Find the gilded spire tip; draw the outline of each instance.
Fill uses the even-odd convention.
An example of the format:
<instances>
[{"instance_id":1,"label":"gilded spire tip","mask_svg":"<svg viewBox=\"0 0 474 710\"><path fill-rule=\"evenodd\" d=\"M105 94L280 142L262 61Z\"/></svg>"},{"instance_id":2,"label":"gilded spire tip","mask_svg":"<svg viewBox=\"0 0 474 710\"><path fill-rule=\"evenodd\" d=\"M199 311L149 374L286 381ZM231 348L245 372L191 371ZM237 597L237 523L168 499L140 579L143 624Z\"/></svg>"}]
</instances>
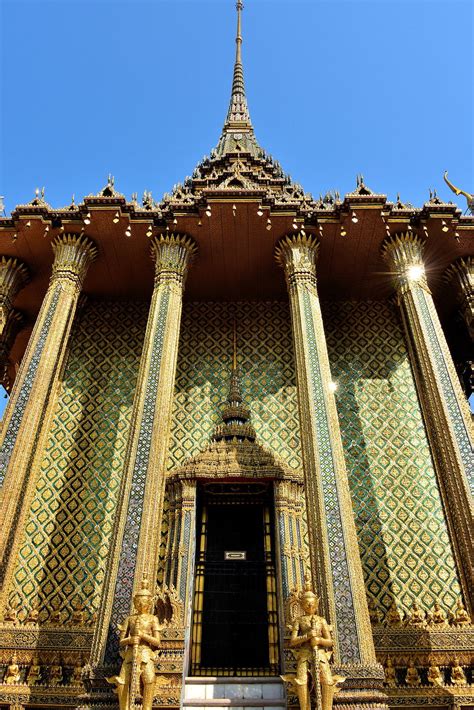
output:
<instances>
[{"instance_id":1,"label":"gilded spire tip","mask_svg":"<svg viewBox=\"0 0 474 710\"><path fill-rule=\"evenodd\" d=\"M226 121L226 128L231 124L238 124L240 127L245 126L251 128L251 123L245 93L242 59L242 45L243 41L242 32L242 11L244 6L242 0L237 0L236 7L237 11L236 46L235 62L234 67L231 99Z\"/></svg>"}]
</instances>

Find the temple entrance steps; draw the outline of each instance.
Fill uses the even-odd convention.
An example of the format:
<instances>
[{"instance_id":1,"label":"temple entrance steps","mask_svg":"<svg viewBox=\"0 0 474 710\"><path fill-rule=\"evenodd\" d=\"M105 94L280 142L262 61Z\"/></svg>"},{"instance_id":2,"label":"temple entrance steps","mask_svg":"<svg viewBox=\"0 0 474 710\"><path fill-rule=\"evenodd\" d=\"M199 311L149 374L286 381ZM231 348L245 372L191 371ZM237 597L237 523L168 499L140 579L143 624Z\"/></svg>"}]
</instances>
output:
<instances>
[{"instance_id":1,"label":"temple entrance steps","mask_svg":"<svg viewBox=\"0 0 474 710\"><path fill-rule=\"evenodd\" d=\"M240 677L187 677L185 681L183 708L189 708L189 710L222 710L229 708L236 710L286 710L286 695L284 685L279 677Z\"/></svg>"}]
</instances>

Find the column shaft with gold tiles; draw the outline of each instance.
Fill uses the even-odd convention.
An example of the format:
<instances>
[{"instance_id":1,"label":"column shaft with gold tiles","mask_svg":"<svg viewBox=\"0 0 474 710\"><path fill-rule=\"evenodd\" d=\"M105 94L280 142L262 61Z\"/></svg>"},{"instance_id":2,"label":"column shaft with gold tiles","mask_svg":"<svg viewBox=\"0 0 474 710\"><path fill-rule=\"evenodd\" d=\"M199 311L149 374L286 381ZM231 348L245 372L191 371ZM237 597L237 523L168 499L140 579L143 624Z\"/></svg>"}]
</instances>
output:
<instances>
[{"instance_id":1,"label":"column shaft with gold tiles","mask_svg":"<svg viewBox=\"0 0 474 710\"><path fill-rule=\"evenodd\" d=\"M474 609L472 594L474 587L474 553L472 537L473 521L472 498L470 488L474 491L474 454L472 425L469 410L450 354L427 282L423 262L424 242L417 236L408 232L394 235L385 241L382 247L382 254L394 275L394 282L418 390L445 508L466 602Z\"/></svg>"},{"instance_id":2,"label":"column shaft with gold tiles","mask_svg":"<svg viewBox=\"0 0 474 710\"><path fill-rule=\"evenodd\" d=\"M276 256L285 271L289 293L297 374L298 393L311 569L322 603L322 613L329 617L335 640L335 662L353 669L358 667L357 676L378 677L381 669L377 669L353 514L334 394L331 390L331 379L328 356L316 283L316 263L319 245L315 237L299 233L282 238L277 247Z\"/></svg>"},{"instance_id":3,"label":"column shaft with gold tiles","mask_svg":"<svg viewBox=\"0 0 474 710\"><path fill-rule=\"evenodd\" d=\"M133 589L138 586L145 575L153 585L157 572L159 555L168 452L184 283L189 262L197 248L188 236L171 234L155 238L152 244L152 256L155 261L155 280L141 360L134 402L130 435L125 464L124 478L113 543L110 552L108 574L104 588L103 601L93 645L92 660L97 664L105 658L106 664L117 661L117 626L130 612Z\"/></svg>"},{"instance_id":4,"label":"column shaft with gold tiles","mask_svg":"<svg viewBox=\"0 0 474 710\"><path fill-rule=\"evenodd\" d=\"M48 419L49 405L53 398L58 377L62 369L70 333L86 273L97 252L93 242L84 235L65 234L55 238L52 244L54 260L50 282L18 373L4 418L2 443L0 453L0 483L3 479L2 498L2 529L0 535L0 553L3 560L2 569L2 579L8 572L8 561L14 558L11 547L19 543L20 537L14 532L22 526L23 511L27 510L34 483L30 474L34 469L34 459L45 423Z\"/></svg>"}]
</instances>

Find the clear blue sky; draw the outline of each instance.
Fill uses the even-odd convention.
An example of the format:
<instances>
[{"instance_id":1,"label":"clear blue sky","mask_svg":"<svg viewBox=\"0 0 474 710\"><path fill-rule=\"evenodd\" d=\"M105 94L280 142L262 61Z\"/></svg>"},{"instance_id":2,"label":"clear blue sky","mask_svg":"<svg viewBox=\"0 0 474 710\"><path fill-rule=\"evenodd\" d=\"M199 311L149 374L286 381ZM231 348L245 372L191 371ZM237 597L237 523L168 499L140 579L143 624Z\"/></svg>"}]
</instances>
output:
<instances>
[{"instance_id":1,"label":"clear blue sky","mask_svg":"<svg viewBox=\"0 0 474 710\"><path fill-rule=\"evenodd\" d=\"M108 171L115 175L117 188L128 195L151 188L156 199L191 172L200 158L216 144L228 104L234 48L235 0L134 0L118 2L114 0L2 0L2 124L0 194L5 195L7 211L33 197L35 186L46 186L46 198L54 207L68 203L73 192L78 199L103 187ZM244 14L244 66L251 114L259 142L282 163L285 170L315 195L335 187L343 194L354 187L356 174L362 171L369 186L394 198L399 190L403 199L420 206L428 197L428 187L436 187L442 196L455 199L442 182L443 169L449 169L451 180L469 190L474 190L473 145L473 0L307 0L246 0Z\"/></svg>"},{"instance_id":2,"label":"clear blue sky","mask_svg":"<svg viewBox=\"0 0 474 710\"><path fill-rule=\"evenodd\" d=\"M67 205L73 192L77 200L102 188L109 172L115 175L117 189L126 194L151 189L156 199L192 171L196 163L216 145L228 105L234 52L235 0L56 0L0 0L2 31L0 177L0 194L4 195L8 214L16 204L32 199L35 186L46 186L46 199L54 206ZM474 190L473 130L473 39L474 2L470 0L246 0L244 14L244 67L251 114L260 144L278 159L289 174L315 195L336 188L343 194L354 188L356 175L360 171L373 189L421 206L432 186L446 199L455 199L442 182L443 171L448 168L452 181L470 191Z\"/></svg>"}]
</instances>

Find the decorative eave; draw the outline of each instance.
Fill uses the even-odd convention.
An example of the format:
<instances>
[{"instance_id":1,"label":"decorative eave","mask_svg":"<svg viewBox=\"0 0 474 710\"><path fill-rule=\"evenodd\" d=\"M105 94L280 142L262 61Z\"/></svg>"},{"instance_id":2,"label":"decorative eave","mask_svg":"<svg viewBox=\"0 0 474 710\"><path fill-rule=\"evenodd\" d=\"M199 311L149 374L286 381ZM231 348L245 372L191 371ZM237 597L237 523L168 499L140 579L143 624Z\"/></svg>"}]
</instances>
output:
<instances>
[{"instance_id":1,"label":"decorative eave","mask_svg":"<svg viewBox=\"0 0 474 710\"><path fill-rule=\"evenodd\" d=\"M181 467L170 472L168 479L198 479L243 478L280 480L284 479L293 481L303 484L303 478L301 473L292 469L277 456L256 442L247 440L240 441L236 438L232 440L222 440L213 442L205 449L195 456L187 460Z\"/></svg>"}]
</instances>

